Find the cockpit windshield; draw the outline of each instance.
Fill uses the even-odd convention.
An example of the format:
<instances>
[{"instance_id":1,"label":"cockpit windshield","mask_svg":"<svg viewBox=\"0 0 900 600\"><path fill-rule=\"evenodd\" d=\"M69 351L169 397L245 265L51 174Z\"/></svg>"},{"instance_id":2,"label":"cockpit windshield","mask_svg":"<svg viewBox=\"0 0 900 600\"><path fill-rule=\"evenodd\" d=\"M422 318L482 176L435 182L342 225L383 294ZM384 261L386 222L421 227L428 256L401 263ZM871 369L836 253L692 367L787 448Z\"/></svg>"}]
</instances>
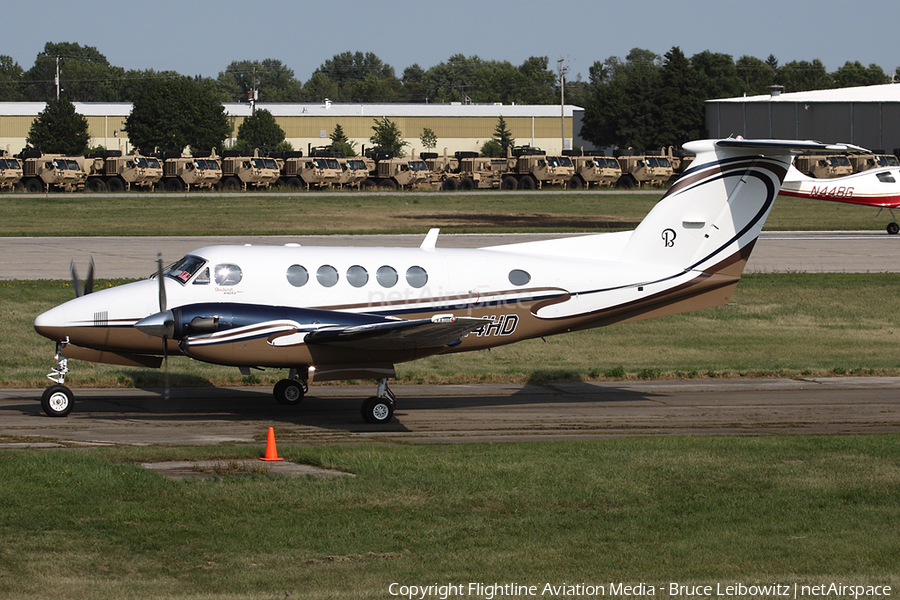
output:
<instances>
[{"instance_id":1,"label":"cockpit windshield","mask_svg":"<svg viewBox=\"0 0 900 600\"><path fill-rule=\"evenodd\" d=\"M346 162L351 170L366 170L364 161L360 160L350 160Z\"/></svg>"},{"instance_id":2,"label":"cockpit windshield","mask_svg":"<svg viewBox=\"0 0 900 600\"><path fill-rule=\"evenodd\" d=\"M424 161L419 160L417 161L409 161L409 169L412 171L427 171L427 167Z\"/></svg>"},{"instance_id":3,"label":"cockpit windshield","mask_svg":"<svg viewBox=\"0 0 900 600\"><path fill-rule=\"evenodd\" d=\"M187 255L174 263L166 269L164 275L179 282L183 285L187 283L191 278L195 274L200 270L207 261L205 259L191 255Z\"/></svg>"},{"instance_id":4,"label":"cockpit windshield","mask_svg":"<svg viewBox=\"0 0 900 600\"><path fill-rule=\"evenodd\" d=\"M332 158L326 158L326 163L329 169L338 170L340 170L340 166L337 160Z\"/></svg>"}]
</instances>

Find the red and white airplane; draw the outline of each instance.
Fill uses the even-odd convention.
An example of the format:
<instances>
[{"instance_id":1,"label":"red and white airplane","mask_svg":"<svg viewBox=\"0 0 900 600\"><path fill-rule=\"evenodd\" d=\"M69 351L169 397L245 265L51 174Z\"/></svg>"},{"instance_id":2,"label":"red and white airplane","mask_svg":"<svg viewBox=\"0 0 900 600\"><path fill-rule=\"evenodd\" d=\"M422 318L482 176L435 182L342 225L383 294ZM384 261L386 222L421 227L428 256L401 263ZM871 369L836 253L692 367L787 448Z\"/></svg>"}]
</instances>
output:
<instances>
[{"instance_id":1,"label":"red and white airplane","mask_svg":"<svg viewBox=\"0 0 900 600\"><path fill-rule=\"evenodd\" d=\"M900 233L900 227L893 212L900 204L900 167L895 166L870 169L853 174L831 179L819 179L806 176L792 165L782 186L781 195L831 201L888 209L893 219L887 226L887 233L894 235Z\"/></svg>"},{"instance_id":2,"label":"red and white airplane","mask_svg":"<svg viewBox=\"0 0 900 600\"><path fill-rule=\"evenodd\" d=\"M363 418L374 424L391 420L396 402L387 385L397 363L438 354L479 350L526 339L728 304L795 154L803 152L846 152L852 147L799 141L725 139L689 142L684 148L697 158L635 230L472 249L437 249L437 229L430 231L419 248L343 248L287 246L212 246L195 250L164 270L160 258L157 277L77 297L36 317L36 332L56 342L58 367L48 377L56 383L43 392L42 407L49 416L65 416L73 407L73 394L64 384L69 358L117 364L159 367L168 354L182 354L201 361L239 367L289 369L289 375L274 386L275 399L284 404L298 404L314 380L371 378L378 381L377 393L362 404Z\"/></svg>"}]
</instances>

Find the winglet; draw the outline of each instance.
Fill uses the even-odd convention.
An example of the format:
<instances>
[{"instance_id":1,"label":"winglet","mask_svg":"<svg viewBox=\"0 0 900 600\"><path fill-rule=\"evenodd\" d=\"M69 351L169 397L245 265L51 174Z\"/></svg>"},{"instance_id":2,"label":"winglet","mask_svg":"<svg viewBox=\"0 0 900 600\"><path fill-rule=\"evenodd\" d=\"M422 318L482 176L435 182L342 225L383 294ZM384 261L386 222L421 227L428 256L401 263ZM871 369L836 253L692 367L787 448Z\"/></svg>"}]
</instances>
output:
<instances>
[{"instance_id":1,"label":"winglet","mask_svg":"<svg viewBox=\"0 0 900 600\"><path fill-rule=\"evenodd\" d=\"M429 230L429 231L421 245L420 248L427 251L431 251L435 250L436 246L436 242L439 234L440 228L433 228Z\"/></svg>"}]
</instances>

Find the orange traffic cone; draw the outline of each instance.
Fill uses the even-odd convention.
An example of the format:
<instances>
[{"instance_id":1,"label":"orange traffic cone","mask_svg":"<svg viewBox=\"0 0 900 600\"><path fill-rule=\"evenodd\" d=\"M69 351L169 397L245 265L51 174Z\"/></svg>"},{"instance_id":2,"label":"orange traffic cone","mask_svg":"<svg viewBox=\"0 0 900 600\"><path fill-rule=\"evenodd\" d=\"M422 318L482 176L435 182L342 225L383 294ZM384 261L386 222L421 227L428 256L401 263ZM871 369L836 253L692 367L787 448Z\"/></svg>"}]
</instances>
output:
<instances>
[{"instance_id":1,"label":"orange traffic cone","mask_svg":"<svg viewBox=\"0 0 900 600\"><path fill-rule=\"evenodd\" d=\"M260 457L259 460L266 461L282 461L285 459L277 457L277 451L274 432L274 428L269 426L265 456L266 457Z\"/></svg>"}]
</instances>

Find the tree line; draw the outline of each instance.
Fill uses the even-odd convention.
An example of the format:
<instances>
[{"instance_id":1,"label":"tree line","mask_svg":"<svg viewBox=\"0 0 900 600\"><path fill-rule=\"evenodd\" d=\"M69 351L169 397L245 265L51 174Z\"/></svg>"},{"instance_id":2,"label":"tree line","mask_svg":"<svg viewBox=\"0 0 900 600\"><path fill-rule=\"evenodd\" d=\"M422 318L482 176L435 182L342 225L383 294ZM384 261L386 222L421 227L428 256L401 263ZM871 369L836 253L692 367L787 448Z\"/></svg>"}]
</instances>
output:
<instances>
[{"instance_id":1,"label":"tree line","mask_svg":"<svg viewBox=\"0 0 900 600\"><path fill-rule=\"evenodd\" d=\"M531 57L519 65L457 54L427 70L414 63L397 76L395 69L370 52L344 52L324 61L305 83L297 79L293 71L277 59L232 62L214 78L184 76L176 72L124 70L111 64L96 48L72 43L48 43L27 72L8 56L0 55L0 101L49 101L56 98L55 73L59 61L61 96L73 102L133 102L144 116L127 124L129 137L137 147L179 148L186 146L205 148L220 145L228 134L221 102L246 102L256 89L259 102L364 102L554 104L560 101L560 80L546 57ZM565 81L565 102L586 108L580 136L598 146L649 148L676 145L704 136L704 100L767 93L772 85L783 86L785 93L888 83L893 79L878 66L849 62L829 73L820 60L780 63L773 55L764 60L745 55L735 60L730 55L705 51L687 58L677 46L662 56L636 47L623 59L615 56L591 64L588 80ZM278 134L267 121L252 126ZM184 128L203 130L185 137L181 132ZM169 123L165 126L151 126L154 119Z\"/></svg>"}]
</instances>

